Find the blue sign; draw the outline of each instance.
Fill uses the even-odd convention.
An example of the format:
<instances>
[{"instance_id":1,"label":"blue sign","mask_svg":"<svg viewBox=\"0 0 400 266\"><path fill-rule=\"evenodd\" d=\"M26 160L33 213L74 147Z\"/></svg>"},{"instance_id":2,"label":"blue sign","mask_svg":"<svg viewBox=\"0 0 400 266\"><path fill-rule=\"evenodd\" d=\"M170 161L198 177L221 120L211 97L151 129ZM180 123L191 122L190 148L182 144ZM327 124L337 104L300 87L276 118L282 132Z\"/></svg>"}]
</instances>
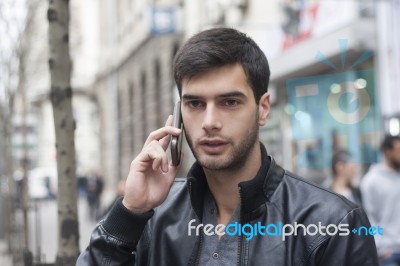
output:
<instances>
[{"instance_id":1,"label":"blue sign","mask_svg":"<svg viewBox=\"0 0 400 266\"><path fill-rule=\"evenodd\" d=\"M178 8L172 7L154 7L153 9L152 7L151 18L151 34L166 34L175 33L177 30L177 14Z\"/></svg>"}]
</instances>

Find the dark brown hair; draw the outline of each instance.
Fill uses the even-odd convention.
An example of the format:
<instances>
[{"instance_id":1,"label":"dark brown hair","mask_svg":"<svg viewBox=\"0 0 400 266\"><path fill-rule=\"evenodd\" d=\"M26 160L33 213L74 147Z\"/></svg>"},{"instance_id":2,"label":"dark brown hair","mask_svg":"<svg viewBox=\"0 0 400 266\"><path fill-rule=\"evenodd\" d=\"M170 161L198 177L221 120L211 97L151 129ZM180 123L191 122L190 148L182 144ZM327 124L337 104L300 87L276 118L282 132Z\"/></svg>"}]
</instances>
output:
<instances>
[{"instance_id":1,"label":"dark brown hair","mask_svg":"<svg viewBox=\"0 0 400 266\"><path fill-rule=\"evenodd\" d=\"M383 141L382 139L381 147L380 147L382 152L384 152L388 150L392 150L396 141L400 141L400 136L396 135L396 136L389 135L385 135Z\"/></svg>"},{"instance_id":2,"label":"dark brown hair","mask_svg":"<svg viewBox=\"0 0 400 266\"><path fill-rule=\"evenodd\" d=\"M255 42L245 34L234 29L228 28L215 28L200 32L189 39L177 53L174 59L173 66L173 72L180 96L182 93L182 83L183 79L190 79L198 75L203 74L211 70L227 65L238 63L243 67L247 77L247 81L252 89L257 104L263 94L267 92L269 83L270 73L268 62L266 56Z\"/></svg>"},{"instance_id":3,"label":"dark brown hair","mask_svg":"<svg viewBox=\"0 0 400 266\"><path fill-rule=\"evenodd\" d=\"M337 175L337 171L336 167L339 162L345 163L349 163L349 162L351 158L351 154L346 150L340 150L334 154L332 158L332 162L331 167L332 173L334 177Z\"/></svg>"}]
</instances>

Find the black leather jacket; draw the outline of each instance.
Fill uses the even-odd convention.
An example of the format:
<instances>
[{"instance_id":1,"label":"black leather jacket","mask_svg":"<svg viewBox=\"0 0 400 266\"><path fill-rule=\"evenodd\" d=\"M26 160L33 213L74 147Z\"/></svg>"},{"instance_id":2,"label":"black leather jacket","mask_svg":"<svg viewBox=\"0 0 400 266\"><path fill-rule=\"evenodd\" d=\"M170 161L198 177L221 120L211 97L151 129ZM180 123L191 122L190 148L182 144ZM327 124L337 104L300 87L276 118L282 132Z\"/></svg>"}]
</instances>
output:
<instances>
[{"instance_id":1,"label":"black leather jacket","mask_svg":"<svg viewBox=\"0 0 400 266\"><path fill-rule=\"evenodd\" d=\"M301 230L296 236L287 236L284 242L280 236L255 236L250 241L245 240L245 236L240 236L237 265L319 265L323 266L356 265L379 265L373 236L369 236L354 234L351 230L360 226L371 227L363 210L343 197L310 183L286 171L276 164L272 158L266 154L265 149L261 144L263 163L255 179L238 184L241 197L241 211L240 222L252 224L260 222L264 225L275 223L292 224L296 223L305 225L321 223L323 225L333 224L337 226L347 224L350 234L346 236L324 234L304 235ZM121 200L117 201L107 218L99 223L93 232L89 246L78 258L77 265L148 265L161 266L196 265L202 246L203 236L188 235L188 222L196 218L196 224L201 223L204 190L207 189L207 183L202 169L196 162L190 171L187 179L177 179L164 203L154 211L139 215L129 212L122 204ZM334 231L332 226L330 232Z\"/></svg>"}]
</instances>

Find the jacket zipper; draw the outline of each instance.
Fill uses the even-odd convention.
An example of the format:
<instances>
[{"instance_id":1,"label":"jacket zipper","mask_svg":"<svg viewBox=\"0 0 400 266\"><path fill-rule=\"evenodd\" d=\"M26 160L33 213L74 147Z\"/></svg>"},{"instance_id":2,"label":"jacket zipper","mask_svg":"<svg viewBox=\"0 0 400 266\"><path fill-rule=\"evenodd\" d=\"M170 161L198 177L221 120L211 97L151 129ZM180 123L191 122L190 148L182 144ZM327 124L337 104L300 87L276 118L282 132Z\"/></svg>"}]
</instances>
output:
<instances>
[{"instance_id":1,"label":"jacket zipper","mask_svg":"<svg viewBox=\"0 0 400 266\"><path fill-rule=\"evenodd\" d=\"M200 256L202 248L203 233L201 233L199 237L199 247L197 252L195 264L196 266L199 265Z\"/></svg>"},{"instance_id":2,"label":"jacket zipper","mask_svg":"<svg viewBox=\"0 0 400 266\"><path fill-rule=\"evenodd\" d=\"M243 237L241 234L239 237L238 244L237 261L237 265L240 266L241 266L242 257L242 253ZM239 187L239 191L240 201L240 205L242 202L242 191L240 185ZM240 224L242 221L242 207L240 210L239 221Z\"/></svg>"},{"instance_id":3,"label":"jacket zipper","mask_svg":"<svg viewBox=\"0 0 400 266\"><path fill-rule=\"evenodd\" d=\"M241 264L242 247L242 236L239 236L238 247L237 265L240 266Z\"/></svg>"},{"instance_id":4,"label":"jacket zipper","mask_svg":"<svg viewBox=\"0 0 400 266\"><path fill-rule=\"evenodd\" d=\"M201 231L199 238L199 247L197 251L195 262L194 264L195 266L199 265L200 256L202 247L203 235L203 234ZM189 186L189 192L191 196L192 194L192 184L190 181ZM201 222L201 221L196 212L195 210L195 216L196 216L199 223Z\"/></svg>"}]
</instances>

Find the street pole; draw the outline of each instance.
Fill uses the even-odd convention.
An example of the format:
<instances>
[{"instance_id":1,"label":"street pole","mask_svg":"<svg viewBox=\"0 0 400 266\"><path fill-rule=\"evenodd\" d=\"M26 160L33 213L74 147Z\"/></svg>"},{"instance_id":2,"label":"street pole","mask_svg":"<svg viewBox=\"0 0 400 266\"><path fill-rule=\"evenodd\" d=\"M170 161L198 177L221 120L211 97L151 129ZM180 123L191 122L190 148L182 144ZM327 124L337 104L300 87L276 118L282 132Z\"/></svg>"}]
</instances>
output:
<instances>
[{"instance_id":1,"label":"street pole","mask_svg":"<svg viewBox=\"0 0 400 266\"><path fill-rule=\"evenodd\" d=\"M28 215L29 209L29 196L28 173L29 161L28 157L27 134L27 105L25 85L25 70L23 62L23 58L21 55L20 62L20 83L19 83L22 101L22 121L21 125L22 135L22 165L23 172L22 191L22 202L23 214L24 236L24 265L29 266L33 265L33 257L31 252L29 249L29 219Z\"/></svg>"}]
</instances>

